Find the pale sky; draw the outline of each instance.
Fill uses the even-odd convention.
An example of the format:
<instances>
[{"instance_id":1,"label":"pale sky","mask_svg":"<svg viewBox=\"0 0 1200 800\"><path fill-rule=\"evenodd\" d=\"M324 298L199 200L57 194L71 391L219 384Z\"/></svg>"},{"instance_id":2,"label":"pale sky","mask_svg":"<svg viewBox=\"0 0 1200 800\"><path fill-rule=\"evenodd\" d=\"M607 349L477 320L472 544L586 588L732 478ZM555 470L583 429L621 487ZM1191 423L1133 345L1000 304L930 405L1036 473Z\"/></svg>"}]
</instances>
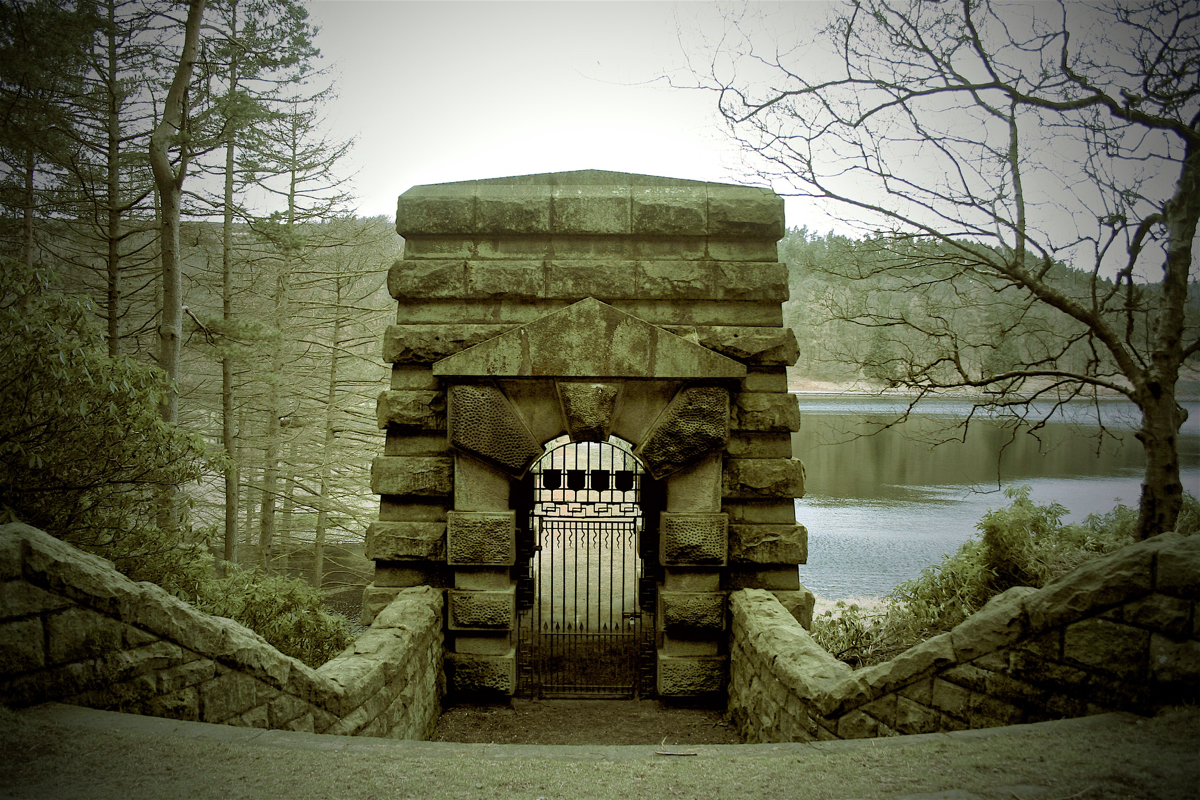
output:
<instances>
[{"instance_id":1,"label":"pale sky","mask_svg":"<svg viewBox=\"0 0 1200 800\"><path fill-rule=\"evenodd\" d=\"M578 169L600 169L735 183L750 182L716 119L713 95L646 84L684 66L677 28L692 31L701 20L719 27L719 6L713 2L646 0L311 0L310 18L322 29L316 42L335 71L338 98L328 106L329 124L336 137L357 137L352 157L359 214L393 216L397 196L413 185ZM832 225L788 202L788 223L825 231ZM791 2L801 17L824 15L823 2Z\"/></svg>"}]
</instances>

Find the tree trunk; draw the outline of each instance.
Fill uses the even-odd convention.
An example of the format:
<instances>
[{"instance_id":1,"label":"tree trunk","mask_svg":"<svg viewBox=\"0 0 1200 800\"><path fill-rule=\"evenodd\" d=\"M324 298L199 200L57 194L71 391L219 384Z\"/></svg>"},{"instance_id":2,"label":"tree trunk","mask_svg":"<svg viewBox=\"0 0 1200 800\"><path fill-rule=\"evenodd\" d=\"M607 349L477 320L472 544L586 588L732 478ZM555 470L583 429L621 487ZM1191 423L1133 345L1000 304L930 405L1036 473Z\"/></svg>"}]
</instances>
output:
<instances>
[{"instance_id":1,"label":"tree trunk","mask_svg":"<svg viewBox=\"0 0 1200 800\"><path fill-rule=\"evenodd\" d=\"M341 276L336 277L336 301L331 346L330 370L326 401L324 446L322 452L322 459L314 549L314 559L312 585L318 589L322 588L324 572L324 547L327 522L327 502L331 472L333 452L336 436L335 428L338 369L338 352L342 320L341 301Z\"/></svg>"},{"instance_id":2,"label":"tree trunk","mask_svg":"<svg viewBox=\"0 0 1200 800\"><path fill-rule=\"evenodd\" d=\"M183 133L185 118L184 100L197 56L200 27L205 0L190 0L182 52L163 109L162 118L150 136L149 157L162 209L160 244L162 263L162 310L159 328L159 367L165 371L169 382L158 409L163 421L171 425L178 423L178 382L182 336L182 285L179 240L182 188L188 165L188 145L181 140L182 150L178 167L172 166L169 149L172 141ZM164 486L161 493L159 526L173 528L179 523L174 486Z\"/></svg>"},{"instance_id":3,"label":"tree trunk","mask_svg":"<svg viewBox=\"0 0 1200 800\"><path fill-rule=\"evenodd\" d=\"M1137 539L1145 539L1158 534L1174 530L1182 504L1182 488L1177 442L1178 432L1183 421L1172 384L1169 392L1164 392L1161 398L1143 405L1143 425L1136 435L1143 445L1145 453L1145 468L1136 533Z\"/></svg>"},{"instance_id":4,"label":"tree trunk","mask_svg":"<svg viewBox=\"0 0 1200 800\"><path fill-rule=\"evenodd\" d=\"M116 93L118 60L115 25L115 6L111 1L108 5L107 56L107 79L108 94L106 163L107 169L107 289L106 306L108 349L109 355L114 358L120 354L120 332L119 327L122 290L120 255L121 211L119 202L120 182L120 125L118 97Z\"/></svg>"},{"instance_id":5,"label":"tree trunk","mask_svg":"<svg viewBox=\"0 0 1200 800\"><path fill-rule=\"evenodd\" d=\"M26 150L24 170L23 237L24 260L27 271L32 271L34 263L34 189L36 166L33 152L31 148Z\"/></svg>"}]
</instances>

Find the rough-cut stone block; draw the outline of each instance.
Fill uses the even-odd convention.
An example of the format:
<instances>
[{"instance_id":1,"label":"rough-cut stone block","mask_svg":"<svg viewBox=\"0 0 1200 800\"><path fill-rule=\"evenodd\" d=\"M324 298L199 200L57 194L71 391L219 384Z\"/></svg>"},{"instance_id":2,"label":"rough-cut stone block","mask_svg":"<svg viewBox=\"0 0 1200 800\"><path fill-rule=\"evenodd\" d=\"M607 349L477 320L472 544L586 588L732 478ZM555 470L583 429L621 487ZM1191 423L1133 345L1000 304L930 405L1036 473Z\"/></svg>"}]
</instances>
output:
<instances>
[{"instance_id":1,"label":"rough-cut stone block","mask_svg":"<svg viewBox=\"0 0 1200 800\"><path fill-rule=\"evenodd\" d=\"M475 232L479 234L499 235L545 235L550 233L551 191L550 186L524 185L489 185L480 183L476 191L476 209Z\"/></svg>"},{"instance_id":2,"label":"rough-cut stone block","mask_svg":"<svg viewBox=\"0 0 1200 800\"><path fill-rule=\"evenodd\" d=\"M770 499L772 500L745 502L730 502L724 504L722 510L729 515L731 524L790 524L795 523L795 504L793 499Z\"/></svg>"},{"instance_id":3,"label":"rough-cut stone block","mask_svg":"<svg viewBox=\"0 0 1200 800\"><path fill-rule=\"evenodd\" d=\"M447 562L453 565L510 566L515 563L515 512L466 512L450 511L448 515L447 540Z\"/></svg>"},{"instance_id":4,"label":"rough-cut stone block","mask_svg":"<svg viewBox=\"0 0 1200 800\"><path fill-rule=\"evenodd\" d=\"M402 587L378 587L373 583L365 586L364 590L360 621L364 625L371 625L378 614L386 608L402 592Z\"/></svg>"},{"instance_id":5,"label":"rough-cut stone block","mask_svg":"<svg viewBox=\"0 0 1200 800\"><path fill-rule=\"evenodd\" d=\"M385 456L373 458L371 472L371 491L377 494L428 497L449 497L453 491L453 459L445 457L395 457Z\"/></svg>"},{"instance_id":6,"label":"rough-cut stone block","mask_svg":"<svg viewBox=\"0 0 1200 800\"><path fill-rule=\"evenodd\" d=\"M798 590L790 591L777 591L771 592L780 603L805 630L811 630L815 600L815 595L802 584Z\"/></svg>"},{"instance_id":7,"label":"rough-cut stone block","mask_svg":"<svg viewBox=\"0 0 1200 800\"><path fill-rule=\"evenodd\" d=\"M676 657L659 654L657 660L657 689L660 697L682 697L713 694L724 690L727 682L727 658L722 656L712 657Z\"/></svg>"},{"instance_id":8,"label":"rough-cut stone block","mask_svg":"<svg viewBox=\"0 0 1200 800\"><path fill-rule=\"evenodd\" d=\"M467 262L467 287L463 299L486 299L494 301L535 299L545 296L546 263L542 260L505 259L501 260L472 260Z\"/></svg>"},{"instance_id":9,"label":"rough-cut stone block","mask_svg":"<svg viewBox=\"0 0 1200 800\"><path fill-rule=\"evenodd\" d=\"M1069 662L1073 662L1123 678L1129 679L1144 675L1146 658L1150 637L1149 632L1103 619L1095 618L1081 620L1068 626L1064 633L1064 658Z\"/></svg>"},{"instance_id":10,"label":"rough-cut stone block","mask_svg":"<svg viewBox=\"0 0 1200 800\"><path fill-rule=\"evenodd\" d=\"M656 421L647 435L634 450L654 477L660 479L724 446L729 437L729 392L721 387L688 387L680 391Z\"/></svg>"},{"instance_id":11,"label":"rough-cut stone block","mask_svg":"<svg viewBox=\"0 0 1200 800\"><path fill-rule=\"evenodd\" d=\"M724 464L722 496L729 499L756 499L799 498L804 496L804 468L801 462L795 459L728 459Z\"/></svg>"},{"instance_id":12,"label":"rough-cut stone block","mask_svg":"<svg viewBox=\"0 0 1200 800\"><path fill-rule=\"evenodd\" d=\"M378 588L404 588L421 586L442 587L453 585L453 572L446 564L439 562L411 561L376 561L373 578L374 585ZM445 556L443 546L443 561Z\"/></svg>"},{"instance_id":13,"label":"rough-cut stone block","mask_svg":"<svg viewBox=\"0 0 1200 800\"><path fill-rule=\"evenodd\" d=\"M777 241L785 235L783 198L764 188L723 186L709 192L707 234L714 237L753 238Z\"/></svg>"},{"instance_id":14,"label":"rough-cut stone block","mask_svg":"<svg viewBox=\"0 0 1200 800\"><path fill-rule=\"evenodd\" d=\"M401 301L420 299L451 299L465 296L466 289L465 270L465 262L459 259L447 260L423 259L414 260L400 259L395 262L388 272L388 288L391 295Z\"/></svg>"},{"instance_id":15,"label":"rough-cut stone block","mask_svg":"<svg viewBox=\"0 0 1200 800\"><path fill-rule=\"evenodd\" d=\"M716 237L709 237L706 241L706 251L709 258L718 261L739 261L772 262L778 261L778 247L775 241L756 239L731 239Z\"/></svg>"},{"instance_id":16,"label":"rough-cut stone block","mask_svg":"<svg viewBox=\"0 0 1200 800\"><path fill-rule=\"evenodd\" d=\"M432 391L407 391L389 390L381 393L377 400L376 416L378 428L385 429L390 425L402 429L415 429L437 431L446 429L444 392Z\"/></svg>"},{"instance_id":17,"label":"rough-cut stone block","mask_svg":"<svg viewBox=\"0 0 1200 800\"><path fill-rule=\"evenodd\" d=\"M1181 538L1174 534L1163 534L1144 541L1129 545L1103 557L1086 562L1071 572L1051 582L1026 598L1024 604L1033 633L1072 622L1090 614L1125 603L1150 593L1151 589L1153 557L1157 551Z\"/></svg>"},{"instance_id":18,"label":"rough-cut stone block","mask_svg":"<svg viewBox=\"0 0 1200 800\"><path fill-rule=\"evenodd\" d=\"M699 344L743 363L759 366L793 366L800 355L794 332L791 328L777 327L710 326L695 326Z\"/></svg>"},{"instance_id":19,"label":"rough-cut stone block","mask_svg":"<svg viewBox=\"0 0 1200 800\"><path fill-rule=\"evenodd\" d=\"M1119 620L1138 627L1165 634L1176 639L1187 638L1191 632L1192 603L1188 600L1155 592L1147 597L1132 601L1119 609Z\"/></svg>"},{"instance_id":20,"label":"rough-cut stone block","mask_svg":"<svg viewBox=\"0 0 1200 800\"><path fill-rule=\"evenodd\" d=\"M1176 701L1187 699L1194 703L1200 694L1200 642L1194 639L1180 642L1159 634L1153 634L1150 641L1149 652L1149 667L1151 680L1163 684L1183 684L1190 685L1190 698L1177 697Z\"/></svg>"},{"instance_id":21,"label":"rough-cut stone block","mask_svg":"<svg viewBox=\"0 0 1200 800\"><path fill-rule=\"evenodd\" d=\"M452 630L510 630L514 628L515 608L515 586L507 591L471 591L451 590L447 592L447 606L448 610L447 627Z\"/></svg>"},{"instance_id":22,"label":"rough-cut stone block","mask_svg":"<svg viewBox=\"0 0 1200 800\"><path fill-rule=\"evenodd\" d=\"M635 187L632 191L632 229L634 233L652 236L701 236L707 234L707 193L692 188L672 187Z\"/></svg>"},{"instance_id":23,"label":"rough-cut stone block","mask_svg":"<svg viewBox=\"0 0 1200 800\"><path fill-rule=\"evenodd\" d=\"M28 619L12 621L0 624L0 675L7 676L42 668L45 664L45 649L43 628L41 618L36 617Z\"/></svg>"},{"instance_id":24,"label":"rough-cut stone block","mask_svg":"<svg viewBox=\"0 0 1200 800\"><path fill-rule=\"evenodd\" d=\"M725 588L732 591L744 589L760 589L772 591L798 591L800 587L798 572L796 566L772 567L763 565L757 568L741 565L731 566L725 576Z\"/></svg>"},{"instance_id":25,"label":"rough-cut stone block","mask_svg":"<svg viewBox=\"0 0 1200 800\"><path fill-rule=\"evenodd\" d=\"M199 686L201 720L207 722L223 722L248 710L256 704L256 690L257 682L252 678L239 672L226 672Z\"/></svg>"},{"instance_id":26,"label":"rough-cut stone block","mask_svg":"<svg viewBox=\"0 0 1200 800\"><path fill-rule=\"evenodd\" d=\"M731 563L772 564L807 563L807 530L803 525L786 524L782 525L730 525L729 530L729 559Z\"/></svg>"},{"instance_id":27,"label":"rough-cut stone block","mask_svg":"<svg viewBox=\"0 0 1200 800\"><path fill-rule=\"evenodd\" d=\"M837 729L837 736L841 739L854 739L873 738L878 737L879 721L860 710L854 710L843 716L838 720Z\"/></svg>"},{"instance_id":28,"label":"rough-cut stone block","mask_svg":"<svg viewBox=\"0 0 1200 800\"><path fill-rule=\"evenodd\" d=\"M0 583L0 619L10 619L63 608L70 605L69 601L60 596L43 590L23 580L12 580Z\"/></svg>"},{"instance_id":29,"label":"rough-cut stone block","mask_svg":"<svg viewBox=\"0 0 1200 800\"><path fill-rule=\"evenodd\" d=\"M781 263L743 262L713 262L717 264L716 275L716 289L714 299L724 301L760 301L785 302L789 296L787 266Z\"/></svg>"},{"instance_id":30,"label":"rough-cut stone block","mask_svg":"<svg viewBox=\"0 0 1200 800\"><path fill-rule=\"evenodd\" d=\"M731 458L755 458L759 459L774 458L789 459L792 455L792 442L790 433L760 433L733 431L725 451L726 455Z\"/></svg>"},{"instance_id":31,"label":"rough-cut stone block","mask_svg":"<svg viewBox=\"0 0 1200 800\"><path fill-rule=\"evenodd\" d=\"M46 655L48 664L57 664L97 657L107 653L121 650L124 637L124 624L85 608L73 607L49 616L46 620L48 647Z\"/></svg>"},{"instance_id":32,"label":"rough-cut stone block","mask_svg":"<svg viewBox=\"0 0 1200 800\"><path fill-rule=\"evenodd\" d=\"M951 631L952 644L959 660L964 662L969 661L1016 642L1028 630L1023 605L1024 598L1037 590L1030 587L1013 587L990 599L983 608L963 621Z\"/></svg>"},{"instance_id":33,"label":"rough-cut stone block","mask_svg":"<svg viewBox=\"0 0 1200 800\"><path fill-rule=\"evenodd\" d=\"M373 522L368 527L366 537L366 558L379 561L441 561L445 559L445 538L446 524L438 522Z\"/></svg>"},{"instance_id":34,"label":"rough-cut stone block","mask_svg":"<svg viewBox=\"0 0 1200 800\"><path fill-rule=\"evenodd\" d=\"M510 650L508 654L501 656L490 656L470 654L454 653L447 654L448 680L452 691L465 694L512 695L516 688L516 662L515 651Z\"/></svg>"},{"instance_id":35,"label":"rough-cut stone block","mask_svg":"<svg viewBox=\"0 0 1200 800\"><path fill-rule=\"evenodd\" d=\"M1168 595L1195 600L1200 599L1200 537L1193 535L1188 537L1181 537L1159 550L1157 561L1156 590Z\"/></svg>"},{"instance_id":36,"label":"rough-cut stone block","mask_svg":"<svg viewBox=\"0 0 1200 800\"><path fill-rule=\"evenodd\" d=\"M556 385L568 431L572 441L606 442L610 434L616 400L620 390L620 384L564 381L558 381Z\"/></svg>"},{"instance_id":37,"label":"rough-cut stone block","mask_svg":"<svg viewBox=\"0 0 1200 800\"><path fill-rule=\"evenodd\" d=\"M500 335L513 327L509 324L473 323L453 324L413 324L393 325L386 327L383 339L382 360L387 363L402 364L430 364Z\"/></svg>"},{"instance_id":38,"label":"rough-cut stone block","mask_svg":"<svg viewBox=\"0 0 1200 800\"><path fill-rule=\"evenodd\" d=\"M665 490L666 498L666 511L684 513L718 513L721 509L721 466L722 454L718 451L710 454L698 462L685 466L667 477Z\"/></svg>"},{"instance_id":39,"label":"rough-cut stone block","mask_svg":"<svg viewBox=\"0 0 1200 800\"><path fill-rule=\"evenodd\" d=\"M794 432L800 429L801 422L797 395L785 393L774 393L744 392L733 395L735 429L745 431L770 432Z\"/></svg>"},{"instance_id":40,"label":"rough-cut stone block","mask_svg":"<svg viewBox=\"0 0 1200 800\"><path fill-rule=\"evenodd\" d=\"M644 298L658 298L677 301L710 299L714 293L714 268L712 262L700 260L663 260L641 260L637 266L638 285L637 296ZM689 338L694 335L694 331L684 331L681 326L672 326L668 329L677 335Z\"/></svg>"},{"instance_id":41,"label":"rough-cut stone block","mask_svg":"<svg viewBox=\"0 0 1200 800\"><path fill-rule=\"evenodd\" d=\"M546 294L550 297L574 300L583 297L595 297L610 300L635 298L638 294L639 281L637 262L628 260L599 261L593 260L574 260L557 258L548 265L546 280Z\"/></svg>"},{"instance_id":42,"label":"rough-cut stone block","mask_svg":"<svg viewBox=\"0 0 1200 800\"><path fill-rule=\"evenodd\" d=\"M554 232L575 235L628 235L631 231L630 188L622 186L566 186L553 189L551 227Z\"/></svg>"},{"instance_id":43,"label":"rough-cut stone block","mask_svg":"<svg viewBox=\"0 0 1200 800\"><path fill-rule=\"evenodd\" d=\"M542 453L543 449L499 388L489 385L456 384L448 389L449 403L448 426L451 445L494 464L513 476L521 476Z\"/></svg>"},{"instance_id":44,"label":"rough-cut stone block","mask_svg":"<svg viewBox=\"0 0 1200 800\"><path fill-rule=\"evenodd\" d=\"M672 635L716 634L725 629L725 594L721 592L701 593L690 593L661 591L659 595L661 629Z\"/></svg>"},{"instance_id":45,"label":"rough-cut stone block","mask_svg":"<svg viewBox=\"0 0 1200 800\"><path fill-rule=\"evenodd\" d=\"M414 187L400 196L398 200L396 216L396 230L402 237L453 234L467 232L473 228L474 208L474 193L453 185L445 186L434 186Z\"/></svg>"},{"instance_id":46,"label":"rough-cut stone block","mask_svg":"<svg viewBox=\"0 0 1200 800\"><path fill-rule=\"evenodd\" d=\"M660 516L660 563L666 566L723 566L726 562L728 547L728 517L720 513L680 513L662 512Z\"/></svg>"}]
</instances>

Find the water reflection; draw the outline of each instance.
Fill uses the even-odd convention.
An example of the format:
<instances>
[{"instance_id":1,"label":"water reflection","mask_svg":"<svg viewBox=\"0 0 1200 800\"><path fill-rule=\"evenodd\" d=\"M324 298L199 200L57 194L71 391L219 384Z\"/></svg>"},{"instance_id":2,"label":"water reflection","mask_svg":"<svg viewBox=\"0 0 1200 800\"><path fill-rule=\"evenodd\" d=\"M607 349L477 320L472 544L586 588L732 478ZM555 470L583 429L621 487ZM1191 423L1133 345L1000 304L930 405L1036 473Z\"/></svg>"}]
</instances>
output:
<instances>
[{"instance_id":1,"label":"water reflection","mask_svg":"<svg viewBox=\"0 0 1200 800\"><path fill-rule=\"evenodd\" d=\"M975 418L962 441L932 446L932 442L963 434L953 426L972 412L970 403L959 400L940 400L924 405L901 426L878 430L906 408L902 401L878 398L801 395L802 428L793 438L793 454L804 461L807 474L807 497L797 501L797 520L809 529L809 563L801 568L801 581L816 593L831 597L883 595L971 537L983 512L1007 504L1000 487L1012 484L1030 484L1035 501L1058 501L1070 509L1069 519L1081 519L1091 512L1110 510L1115 503L1135 504L1140 492L1142 450L1131 432L1139 417L1130 403L1112 401L1096 407L1078 403L1056 410L1052 421L1035 435L1016 433L1001 421ZM1200 403L1186 403L1190 416L1180 439L1185 490L1200 493ZM1111 434L1097 440L1101 421Z\"/></svg>"}]
</instances>

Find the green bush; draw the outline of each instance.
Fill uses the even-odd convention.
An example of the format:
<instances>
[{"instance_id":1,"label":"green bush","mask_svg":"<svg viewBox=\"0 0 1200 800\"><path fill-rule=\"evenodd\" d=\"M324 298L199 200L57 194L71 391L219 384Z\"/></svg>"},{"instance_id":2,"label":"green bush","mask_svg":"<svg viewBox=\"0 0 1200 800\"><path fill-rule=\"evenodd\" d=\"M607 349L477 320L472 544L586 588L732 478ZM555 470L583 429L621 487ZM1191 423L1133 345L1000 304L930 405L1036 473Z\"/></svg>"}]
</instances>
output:
<instances>
[{"instance_id":1,"label":"green bush","mask_svg":"<svg viewBox=\"0 0 1200 800\"><path fill-rule=\"evenodd\" d=\"M814 618L812 637L834 656L856 667L884 662L923 640L951 630L1000 592L1017 585L1041 587L1087 561L1133 543L1138 510L1121 505L1104 514L1091 514L1082 524L1061 524L1067 510L1058 503L1039 505L1029 500L1029 486L1005 489L1011 505L986 513L977 526L982 536L966 541L955 553L945 556L939 564L925 568L919 577L898 586L883 601L881 610L871 611L842 603ZM1189 536L1200 530L1200 500L1186 492L1176 531Z\"/></svg>"},{"instance_id":2,"label":"green bush","mask_svg":"<svg viewBox=\"0 0 1200 800\"><path fill-rule=\"evenodd\" d=\"M2 259L0 263L0 479L0 522L20 520L109 561L132 580L150 581L206 611L233 618L260 634L281 651L315 667L349 644L350 621L321 607L321 594L299 581L237 570L224 580L216 578L204 531L159 527L157 498L167 487L175 490L221 468L220 460L208 454L200 438L161 421L156 407L170 384L160 370L127 357L111 358L91 323L90 305L63 292L54 274Z\"/></svg>"},{"instance_id":3,"label":"green bush","mask_svg":"<svg viewBox=\"0 0 1200 800\"><path fill-rule=\"evenodd\" d=\"M193 602L199 609L215 615L229 617L256 632L279 651L313 667L321 665L347 647L352 642L351 623L347 618L323 607L321 592L298 579L264 575L261 571L235 568L227 577L206 582Z\"/></svg>"}]
</instances>

